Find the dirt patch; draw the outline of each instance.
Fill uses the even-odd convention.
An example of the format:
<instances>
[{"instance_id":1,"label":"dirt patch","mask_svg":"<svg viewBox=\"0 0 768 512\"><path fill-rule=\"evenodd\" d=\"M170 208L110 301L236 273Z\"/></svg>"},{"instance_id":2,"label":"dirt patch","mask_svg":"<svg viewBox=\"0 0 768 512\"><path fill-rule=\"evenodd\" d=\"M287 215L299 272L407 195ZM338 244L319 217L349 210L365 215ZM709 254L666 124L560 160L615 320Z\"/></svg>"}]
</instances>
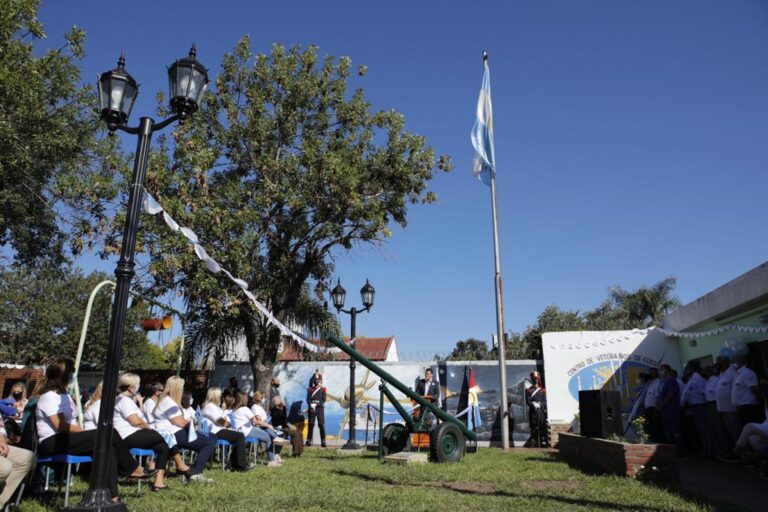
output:
<instances>
[{"instance_id":1,"label":"dirt patch","mask_svg":"<svg viewBox=\"0 0 768 512\"><path fill-rule=\"evenodd\" d=\"M525 487L535 490L555 490L559 491L566 490L573 490L577 489L579 485L578 482L569 480L547 480L545 481L529 481L525 483Z\"/></svg>"},{"instance_id":2,"label":"dirt patch","mask_svg":"<svg viewBox=\"0 0 768 512\"><path fill-rule=\"evenodd\" d=\"M454 482L450 483L432 482L425 482L418 484L409 484L414 487L426 487L443 489L447 489L459 492L473 494L492 494L496 492L496 489L493 485L481 483L470 483Z\"/></svg>"}]
</instances>

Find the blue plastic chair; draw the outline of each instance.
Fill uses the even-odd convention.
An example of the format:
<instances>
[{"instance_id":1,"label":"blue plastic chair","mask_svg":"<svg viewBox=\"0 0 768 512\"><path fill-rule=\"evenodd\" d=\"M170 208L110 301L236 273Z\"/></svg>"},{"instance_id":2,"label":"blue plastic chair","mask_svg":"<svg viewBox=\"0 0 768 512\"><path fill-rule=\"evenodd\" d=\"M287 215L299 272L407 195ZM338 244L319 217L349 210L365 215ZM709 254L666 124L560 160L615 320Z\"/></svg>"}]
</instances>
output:
<instances>
[{"instance_id":1,"label":"blue plastic chair","mask_svg":"<svg viewBox=\"0 0 768 512\"><path fill-rule=\"evenodd\" d=\"M222 470L226 470L226 461L231 453L231 448L232 444L228 441L223 439L217 439L217 445L222 466Z\"/></svg>"},{"instance_id":2,"label":"blue plastic chair","mask_svg":"<svg viewBox=\"0 0 768 512\"><path fill-rule=\"evenodd\" d=\"M135 448L129 449L129 453L133 456L138 459L139 464L142 465L143 461L142 459L145 457L152 460L155 456L155 452L149 449ZM142 480L138 478L137 495L141 493Z\"/></svg>"},{"instance_id":3,"label":"blue plastic chair","mask_svg":"<svg viewBox=\"0 0 768 512\"><path fill-rule=\"evenodd\" d=\"M61 455L55 455L47 457L39 457L37 461L40 464L62 463L67 465L67 470L64 508L68 507L69 494L71 482L71 473L72 465L83 463L91 463L93 460L91 456L87 456L63 454ZM49 474L47 470L46 473L46 488L47 490Z\"/></svg>"}]
</instances>

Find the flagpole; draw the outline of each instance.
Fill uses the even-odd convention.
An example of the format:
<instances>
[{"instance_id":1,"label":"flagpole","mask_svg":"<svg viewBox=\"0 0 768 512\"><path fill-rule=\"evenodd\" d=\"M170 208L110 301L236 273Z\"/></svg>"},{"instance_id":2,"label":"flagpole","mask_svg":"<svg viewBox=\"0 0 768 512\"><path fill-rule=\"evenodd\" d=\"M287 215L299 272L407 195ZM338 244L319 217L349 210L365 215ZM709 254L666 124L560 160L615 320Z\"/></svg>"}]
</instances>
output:
<instances>
[{"instance_id":1,"label":"flagpole","mask_svg":"<svg viewBox=\"0 0 768 512\"><path fill-rule=\"evenodd\" d=\"M505 354L506 346L504 332L504 325L502 291L502 282L500 264L499 239L498 230L497 207L495 169L491 169L490 174L494 252L495 274L494 273L496 316L498 344L497 351L498 355L501 395L500 423L503 449L508 450L510 441L509 432L506 363ZM487 53L484 49L483 54L484 65L488 59Z\"/></svg>"}]
</instances>

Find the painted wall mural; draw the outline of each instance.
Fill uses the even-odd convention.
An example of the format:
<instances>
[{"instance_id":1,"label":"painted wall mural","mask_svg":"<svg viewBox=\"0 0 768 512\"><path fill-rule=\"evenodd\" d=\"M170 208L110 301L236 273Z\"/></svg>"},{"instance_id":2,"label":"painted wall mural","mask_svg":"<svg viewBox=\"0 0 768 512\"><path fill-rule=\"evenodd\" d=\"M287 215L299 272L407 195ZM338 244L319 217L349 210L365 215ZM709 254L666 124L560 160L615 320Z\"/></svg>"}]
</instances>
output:
<instances>
[{"instance_id":1,"label":"painted wall mural","mask_svg":"<svg viewBox=\"0 0 768 512\"><path fill-rule=\"evenodd\" d=\"M327 393L325 412L327 437L329 441L349 439L349 364L345 362L292 362L279 364L274 370L281 383L280 390L292 416L306 415L306 390L310 378L317 369L323 374ZM427 367L431 367L441 386L443 410L456 415L464 374L465 362L453 362L446 363L420 362L384 362L379 364L383 369L412 389ZM481 423L476 429L479 441L500 442L500 425L498 415L500 399L498 364L492 361L465 363L473 370L478 393ZM356 371L356 438L360 443L373 442L378 426L379 389L380 377L358 363ZM529 373L535 369L542 371L542 364L535 361L512 361L507 363L508 399L513 423L514 441L518 444L524 443L529 437L527 413L524 401L524 390L529 384L527 380ZM251 370L248 364L218 364L211 377L211 385L226 387L229 376L236 376L242 389L248 392L252 390ZM384 411L384 423L402 422L394 407L385 400ZM406 411L410 411L413 406L410 399L390 385L390 389Z\"/></svg>"}]
</instances>

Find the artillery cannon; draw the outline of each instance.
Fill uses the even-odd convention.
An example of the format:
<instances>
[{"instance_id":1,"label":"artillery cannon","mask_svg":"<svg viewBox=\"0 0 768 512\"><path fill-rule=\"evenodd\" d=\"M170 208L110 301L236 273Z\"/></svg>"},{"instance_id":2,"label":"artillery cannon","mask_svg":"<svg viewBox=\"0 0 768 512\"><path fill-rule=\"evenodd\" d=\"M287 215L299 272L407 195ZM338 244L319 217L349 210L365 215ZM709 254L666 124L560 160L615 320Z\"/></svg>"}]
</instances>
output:
<instances>
[{"instance_id":1,"label":"artillery cannon","mask_svg":"<svg viewBox=\"0 0 768 512\"><path fill-rule=\"evenodd\" d=\"M411 434L423 434L429 436L429 459L434 462L458 462L466 452L476 452L476 434L467 428L463 422L452 415L447 413L415 392L350 346L334 336L326 336L326 340L381 378L382 382L379 387L381 392L380 411L384 410L384 396L387 398L404 420L406 424L396 423L383 424L383 414L379 413L379 458L390 454L409 450L411 446ZM413 415L408 414L389 389L388 384L401 392L413 401L420 409ZM430 414L442 421L435 424L427 420Z\"/></svg>"}]
</instances>

